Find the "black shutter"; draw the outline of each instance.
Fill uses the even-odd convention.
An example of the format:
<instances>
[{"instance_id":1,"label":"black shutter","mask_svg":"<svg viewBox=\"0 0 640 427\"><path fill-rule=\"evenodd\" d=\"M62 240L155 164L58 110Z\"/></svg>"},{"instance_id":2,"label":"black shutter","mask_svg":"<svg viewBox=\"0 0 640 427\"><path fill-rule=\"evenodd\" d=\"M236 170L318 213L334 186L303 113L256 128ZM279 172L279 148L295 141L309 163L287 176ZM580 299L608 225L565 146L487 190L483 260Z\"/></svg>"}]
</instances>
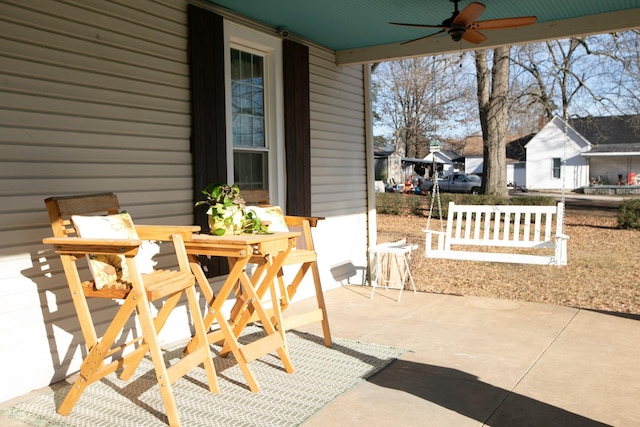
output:
<instances>
[{"instance_id":1,"label":"black shutter","mask_svg":"<svg viewBox=\"0 0 640 427\"><path fill-rule=\"evenodd\" d=\"M291 215L311 216L311 186L310 121L309 78L309 51L307 46L285 39L283 43L284 111L285 156L286 162L286 214Z\"/></svg>"},{"instance_id":2,"label":"black shutter","mask_svg":"<svg viewBox=\"0 0 640 427\"><path fill-rule=\"evenodd\" d=\"M190 70L192 131L191 140L191 149L193 160L193 178L194 202L203 198L201 191L210 183L226 182L227 172L225 113L225 82L223 17L190 4L188 8L189 20L189 43L188 54ZM201 262L209 277L228 273L227 261L221 258L208 258L202 257ZM208 229L205 207L194 208L194 223L201 226L203 231Z\"/></svg>"}]
</instances>

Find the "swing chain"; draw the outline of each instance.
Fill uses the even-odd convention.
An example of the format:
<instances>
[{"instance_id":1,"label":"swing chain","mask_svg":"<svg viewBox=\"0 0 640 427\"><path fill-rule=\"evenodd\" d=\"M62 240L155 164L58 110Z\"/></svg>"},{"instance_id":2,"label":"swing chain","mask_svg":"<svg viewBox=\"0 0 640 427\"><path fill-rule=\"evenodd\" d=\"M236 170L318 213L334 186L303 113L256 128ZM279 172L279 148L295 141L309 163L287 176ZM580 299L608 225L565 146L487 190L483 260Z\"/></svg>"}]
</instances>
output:
<instances>
[{"instance_id":1,"label":"swing chain","mask_svg":"<svg viewBox=\"0 0 640 427\"><path fill-rule=\"evenodd\" d=\"M437 204L439 215L441 232L444 232L442 210L440 192L437 176L435 174L433 178L434 180L434 184L431 189L431 198L429 212L426 226L426 230L430 230L430 222L432 215L434 204L434 202L437 198Z\"/></svg>"}]
</instances>

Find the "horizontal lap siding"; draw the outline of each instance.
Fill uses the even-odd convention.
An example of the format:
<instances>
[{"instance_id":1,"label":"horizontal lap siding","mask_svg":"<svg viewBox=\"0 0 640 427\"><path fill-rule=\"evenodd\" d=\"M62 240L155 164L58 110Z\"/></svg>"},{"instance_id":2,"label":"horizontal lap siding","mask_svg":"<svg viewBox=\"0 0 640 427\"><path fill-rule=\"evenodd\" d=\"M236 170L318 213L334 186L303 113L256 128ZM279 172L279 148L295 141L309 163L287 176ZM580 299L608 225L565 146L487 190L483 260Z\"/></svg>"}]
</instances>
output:
<instances>
[{"instance_id":1,"label":"horizontal lap siding","mask_svg":"<svg viewBox=\"0 0 640 427\"><path fill-rule=\"evenodd\" d=\"M339 285L329 272L330 266L349 261L357 265L364 265L367 247L367 204L364 90L364 74L361 66L336 67L334 54L316 48L310 47L311 162L312 214L326 217L325 221L320 221L314 233L314 241L319 257L318 261L325 289Z\"/></svg>"},{"instance_id":2,"label":"horizontal lap siding","mask_svg":"<svg viewBox=\"0 0 640 427\"><path fill-rule=\"evenodd\" d=\"M82 348L78 325L59 260L40 240L51 233L43 201L47 196L110 191L117 193L122 207L130 212L138 223L192 223L192 184L190 146L189 76L186 54L186 2L182 0L134 1L70 0L29 2L0 0L0 149L0 355L0 377L12 386L0 388L0 402L60 379L78 367ZM337 286L328 271L331 265L348 260L362 266L366 255L367 230L365 120L362 66L336 67L333 53L310 46L311 166L312 214L327 217L314 233L324 287ZM106 321L113 315L113 305L105 302L98 315Z\"/></svg>"},{"instance_id":3,"label":"horizontal lap siding","mask_svg":"<svg viewBox=\"0 0 640 427\"><path fill-rule=\"evenodd\" d=\"M331 54L312 48L310 52L311 123L312 177L313 211L315 215L360 214L366 212L366 170L363 72L361 66L336 67ZM341 199L350 200L348 204L342 203Z\"/></svg>"},{"instance_id":4,"label":"horizontal lap siding","mask_svg":"<svg viewBox=\"0 0 640 427\"><path fill-rule=\"evenodd\" d=\"M0 375L7 385L0 392L0 402L62 378L79 366L81 342L78 324L58 258L40 240L51 233L43 201L47 196L112 191L118 195L122 207L132 213L137 222L156 223L192 223L192 174L189 142L190 130L189 78L186 51L187 38L186 4L183 0L133 1L74 0L22 1L0 0L0 140L0 355ZM104 302L98 316L105 323L113 316L113 303Z\"/></svg>"}]
</instances>

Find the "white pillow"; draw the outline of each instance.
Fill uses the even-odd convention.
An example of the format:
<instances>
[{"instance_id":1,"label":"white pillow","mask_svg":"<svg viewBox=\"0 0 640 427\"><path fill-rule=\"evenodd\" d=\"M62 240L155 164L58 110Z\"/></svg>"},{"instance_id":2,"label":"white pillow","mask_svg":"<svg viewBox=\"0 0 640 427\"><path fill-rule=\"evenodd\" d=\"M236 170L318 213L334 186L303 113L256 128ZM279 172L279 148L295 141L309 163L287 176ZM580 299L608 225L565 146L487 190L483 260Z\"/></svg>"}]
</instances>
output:
<instances>
[{"instance_id":1,"label":"white pillow","mask_svg":"<svg viewBox=\"0 0 640 427\"><path fill-rule=\"evenodd\" d=\"M139 239L134 224L129 214L125 212L120 214L104 216L83 216L75 215L71 217L79 237L89 238L110 239ZM95 282L96 289L100 289L106 285L119 279L128 280L129 275L126 263L123 255L104 255L93 254L87 255L89 267ZM159 252L159 245L149 242L144 242L135 258L136 264L141 274L150 273L157 262L153 261L152 257Z\"/></svg>"},{"instance_id":2,"label":"white pillow","mask_svg":"<svg viewBox=\"0 0 640 427\"><path fill-rule=\"evenodd\" d=\"M287 232L289 229L285 221L284 214L279 206L266 207L248 206L245 210L253 211L258 218L264 223L268 224L267 230L270 232Z\"/></svg>"}]
</instances>

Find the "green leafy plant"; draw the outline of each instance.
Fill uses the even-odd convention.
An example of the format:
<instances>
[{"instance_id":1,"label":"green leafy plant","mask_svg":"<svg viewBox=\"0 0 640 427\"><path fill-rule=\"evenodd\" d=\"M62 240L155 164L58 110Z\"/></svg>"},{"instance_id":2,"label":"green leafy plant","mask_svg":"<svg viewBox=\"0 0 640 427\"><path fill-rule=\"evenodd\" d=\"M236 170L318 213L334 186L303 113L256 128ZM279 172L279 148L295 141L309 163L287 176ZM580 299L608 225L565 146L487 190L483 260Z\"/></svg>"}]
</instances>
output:
<instances>
[{"instance_id":1,"label":"green leafy plant","mask_svg":"<svg viewBox=\"0 0 640 427\"><path fill-rule=\"evenodd\" d=\"M267 227L253 211L246 211L244 214L244 220L243 231L244 233L259 234L269 234Z\"/></svg>"},{"instance_id":2,"label":"green leafy plant","mask_svg":"<svg viewBox=\"0 0 640 427\"><path fill-rule=\"evenodd\" d=\"M208 215L220 215L222 211L223 211L230 207L236 206L241 210L245 209L246 205L244 200L241 196L239 187L235 184L231 185L221 183L217 184L209 184L202 192L206 197L206 199L196 202L195 206L208 205L209 207L206 213Z\"/></svg>"},{"instance_id":3,"label":"green leafy plant","mask_svg":"<svg viewBox=\"0 0 640 427\"><path fill-rule=\"evenodd\" d=\"M206 213L208 215L209 225L212 233L216 235L223 235L227 232L232 232L233 234L248 233L267 233L267 228L257 216L254 212L246 210L246 203L240 193L240 189L236 184L230 185L224 183L210 184L202 191L206 198L195 203L195 206L208 205Z\"/></svg>"}]
</instances>

